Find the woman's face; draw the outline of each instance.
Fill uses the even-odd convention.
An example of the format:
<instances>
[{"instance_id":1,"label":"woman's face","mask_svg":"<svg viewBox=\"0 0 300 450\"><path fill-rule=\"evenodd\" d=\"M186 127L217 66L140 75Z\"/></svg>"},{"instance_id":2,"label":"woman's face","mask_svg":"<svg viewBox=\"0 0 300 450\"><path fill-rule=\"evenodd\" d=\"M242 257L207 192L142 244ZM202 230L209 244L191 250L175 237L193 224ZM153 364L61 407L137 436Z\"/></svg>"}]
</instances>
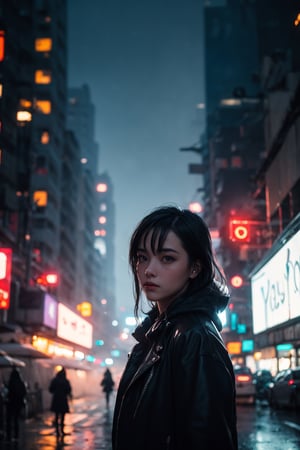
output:
<instances>
[{"instance_id":1,"label":"woman's face","mask_svg":"<svg viewBox=\"0 0 300 450\"><path fill-rule=\"evenodd\" d=\"M189 283L190 279L195 278L199 272L197 268L190 265L188 255L182 245L180 240L174 232L170 231L167 236L162 249L153 253L151 249L151 240L152 232L148 235L144 246L143 239L141 242L137 252L137 261L136 272L141 288L149 301L157 302L160 313L164 311L173 300L185 291Z\"/></svg>"}]
</instances>

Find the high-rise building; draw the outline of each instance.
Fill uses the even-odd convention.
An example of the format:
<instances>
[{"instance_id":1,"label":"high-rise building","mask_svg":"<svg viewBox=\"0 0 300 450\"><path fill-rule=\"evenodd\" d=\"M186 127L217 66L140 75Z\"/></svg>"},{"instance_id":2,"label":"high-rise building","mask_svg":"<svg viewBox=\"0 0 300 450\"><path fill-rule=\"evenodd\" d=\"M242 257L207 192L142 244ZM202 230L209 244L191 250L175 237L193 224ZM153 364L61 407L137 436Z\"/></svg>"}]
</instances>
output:
<instances>
[{"instance_id":1,"label":"high-rise building","mask_svg":"<svg viewBox=\"0 0 300 450\"><path fill-rule=\"evenodd\" d=\"M98 340L102 339L104 334L107 339L115 311L114 246L115 224L115 212L113 200L113 184L108 174L98 174L98 161L99 147L95 140L95 109L91 98L89 86L85 84L78 88L71 87L68 91L68 104L67 119L68 127L75 135L80 147L83 176L80 191L80 202L79 215L80 231L77 244L79 248L78 253L78 265L81 269L77 271L77 296L86 297L93 300L95 317L99 318L95 321L98 325ZM89 239L88 245L84 240ZM89 248L89 252L82 250Z\"/></svg>"},{"instance_id":2,"label":"high-rise building","mask_svg":"<svg viewBox=\"0 0 300 450\"><path fill-rule=\"evenodd\" d=\"M79 141L81 152L81 160L87 170L94 176L97 174L98 168L99 146L95 140L95 108L92 102L89 85L85 84L78 88L72 87L68 88L67 124L68 129L72 130Z\"/></svg>"},{"instance_id":3,"label":"high-rise building","mask_svg":"<svg viewBox=\"0 0 300 450\"><path fill-rule=\"evenodd\" d=\"M89 100L87 87L83 89L83 103L88 100L78 116L83 121L80 135L67 128L68 93L67 89L66 0L13 0L9 2L0 1L0 254L1 270L5 269L5 291L2 277L0 287L0 331L22 329L22 340L34 344L53 357L54 363L62 364L55 359L59 353L70 367L85 369L85 356L94 352L93 331L97 337L107 322L102 314L101 298L109 294L106 284L104 257L95 246L95 222L99 215L96 190L98 147L94 140L94 108ZM79 363L75 357L75 353L84 359ZM14 334L12 338L18 340L21 336ZM115 287L111 284L111 293Z\"/></svg>"},{"instance_id":4,"label":"high-rise building","mask_svg":"<svg viewBox=\"0 0 300 450\"><path fill-rule=\"evenodd\" d=\"M270 10L268 0L252 1L228 0L223 2L209 2L205 8L206 140L202 150L203 164L206 168L204 187L204 215L210 226L219 232L220 242L218 257L228 278L231 291L231 302L224 333L225 341L239 341L241 351L232 356L235 362L243 362L252 350L243 351L243 342L254 342L249 274L262 259L277 237L294 218L299 210L299 168L295 154L297 146L296 104L299 99L298 74L299 68L299 52L297 48L299 29L297 4L292 2L288 4L278 1L273 2ZM260 350L267 334L254 339ZM272 349L267 355L276 354L276 349ZM282 166L289 175L285 176L282 171ZM270 331L269 343L274 338Z\"/></svg>"}]
</instances>

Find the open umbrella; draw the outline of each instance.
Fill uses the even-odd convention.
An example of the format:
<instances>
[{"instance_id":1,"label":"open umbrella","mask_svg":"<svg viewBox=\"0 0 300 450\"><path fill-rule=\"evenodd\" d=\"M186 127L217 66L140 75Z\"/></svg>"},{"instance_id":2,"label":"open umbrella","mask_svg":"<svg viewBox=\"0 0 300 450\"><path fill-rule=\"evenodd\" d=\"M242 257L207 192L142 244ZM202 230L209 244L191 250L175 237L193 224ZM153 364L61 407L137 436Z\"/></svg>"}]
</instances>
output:
<instances>
[{"instance_id":1,"label":"open umbrella","mask_svg":"<svg viewBox=\"0 0 300 450\"><path fill-rule=\"evenodd\" d=\"M14 358L10 356L5 352L1 350L0 351L0 368L15 367L24 367L25 365L26 364L22 361L18 359Z\"/></svg>"},{"instance_id":2,"label":"open umbrella","mask_svg":"<svg viewBox=\"0 0 300 450\"><path fill-rule=\"evenodd\" d=\"M32 345L28 344L23 344L15 342L11 342L7 343L0 343L0 350L2 350L13 356L38 359L45 358L52 358L45 354L46 353L41 352L33 347Z\"/></svg>"}]
</instances>

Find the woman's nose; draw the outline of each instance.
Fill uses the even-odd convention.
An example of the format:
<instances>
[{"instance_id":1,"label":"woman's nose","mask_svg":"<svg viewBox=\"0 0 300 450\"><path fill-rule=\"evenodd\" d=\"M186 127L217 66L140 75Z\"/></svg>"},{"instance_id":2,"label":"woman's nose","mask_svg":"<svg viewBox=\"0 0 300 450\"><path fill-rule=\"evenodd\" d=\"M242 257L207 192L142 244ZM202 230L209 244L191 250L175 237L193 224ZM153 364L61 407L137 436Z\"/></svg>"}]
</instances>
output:
<instances>
[{"instance_id":1,"label":"woman's nose","mask_svg":"<svg viewBox=\"0 0 300 450\"><path fill-rule=\"evenodd\" d=\"M154 268L152 263L149 263L145 270L145 274L148 278L149 277L154 275Z\"/></svg>"}]
</instances>

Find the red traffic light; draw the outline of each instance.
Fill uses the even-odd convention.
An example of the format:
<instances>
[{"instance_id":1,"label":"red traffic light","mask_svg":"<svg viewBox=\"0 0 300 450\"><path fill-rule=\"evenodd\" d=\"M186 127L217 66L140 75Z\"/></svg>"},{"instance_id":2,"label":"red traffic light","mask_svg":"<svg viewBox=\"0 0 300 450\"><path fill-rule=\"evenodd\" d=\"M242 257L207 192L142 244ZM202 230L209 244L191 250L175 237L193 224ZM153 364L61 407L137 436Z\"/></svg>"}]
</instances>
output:
<instances>
[{"instance_id":1,"label":"red traffic light","mask_svg":"<svg viewBox=\"0 0 300 450\"><path fill-rule=\"evenodd\" d=\"M229 225L229 238L234 242L238 241L239 242L249 242L250 240L250 222L247 220L243 220L231 219Z\"/></svg>"},{"instance_id":2,"label":"red traffic light","mask_svg":"<svg viewBox=\"0 0 300 450\"><path fill-rule=\"evenodd\" d=\"M50 287L54 287L58 286L59 282L59 277L58 273L53 271L54 272L48 272L44 273L40 276L37 278L36 282L41 285Z\"/></svg>"}]
</instances>

